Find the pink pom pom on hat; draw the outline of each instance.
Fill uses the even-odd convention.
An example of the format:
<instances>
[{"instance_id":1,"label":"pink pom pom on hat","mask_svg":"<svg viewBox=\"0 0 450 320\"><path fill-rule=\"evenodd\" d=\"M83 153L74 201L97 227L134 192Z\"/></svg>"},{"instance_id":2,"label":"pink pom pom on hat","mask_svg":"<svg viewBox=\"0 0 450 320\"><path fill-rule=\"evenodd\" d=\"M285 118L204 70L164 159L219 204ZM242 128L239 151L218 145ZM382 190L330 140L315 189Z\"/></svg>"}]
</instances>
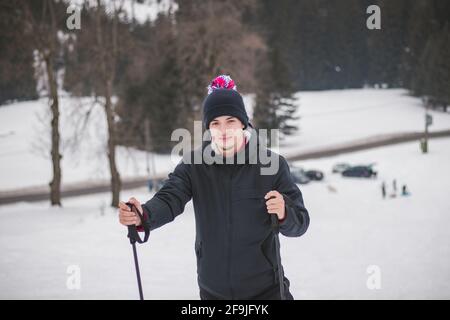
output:
<instances>
[{"instance_id":1,"label":"pink pom pom on hat","mask_svg":"<svg viewBox=\"0 0 450 320\"><path fill-rule=\"evenodd\" d=\"M221 88L225 89L236 90L237 92L237 88L233 79L228 75L220 75L213 79L210 84L207 88L208 90L208 94L210 94L215 90Z\"/></svg>"}]
</instances>

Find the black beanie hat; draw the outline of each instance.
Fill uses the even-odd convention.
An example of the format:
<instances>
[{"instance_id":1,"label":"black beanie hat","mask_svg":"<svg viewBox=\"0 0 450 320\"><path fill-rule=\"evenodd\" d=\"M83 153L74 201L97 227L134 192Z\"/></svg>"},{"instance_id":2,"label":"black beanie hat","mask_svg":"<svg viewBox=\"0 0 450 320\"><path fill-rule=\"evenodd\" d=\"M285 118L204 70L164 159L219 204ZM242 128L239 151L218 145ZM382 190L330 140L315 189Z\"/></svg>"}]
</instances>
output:
<instances>
[{"instance_id":1,"label":"black beanie hat","mask_svg":"<svg viewBox=\"0 0 450 320\"><path fill-rule=\"evenodd\" d=\"M212 120L217 117L227 115L236 117L243 123L244 129L247 128L249 119L245 109L243 98L235 88L234 83L228 76L219 76L213 80L212 85L209 86L210 93L205 99L203 103L203 122L206 129L209 129L209 125ZM219 82L221 87L214 87ZM229 81L230 82L222 81L224 78ZM221 82L228 84L222 86ZM233 87L229 88L231 83Z\"/></svg>"}]
</instances>

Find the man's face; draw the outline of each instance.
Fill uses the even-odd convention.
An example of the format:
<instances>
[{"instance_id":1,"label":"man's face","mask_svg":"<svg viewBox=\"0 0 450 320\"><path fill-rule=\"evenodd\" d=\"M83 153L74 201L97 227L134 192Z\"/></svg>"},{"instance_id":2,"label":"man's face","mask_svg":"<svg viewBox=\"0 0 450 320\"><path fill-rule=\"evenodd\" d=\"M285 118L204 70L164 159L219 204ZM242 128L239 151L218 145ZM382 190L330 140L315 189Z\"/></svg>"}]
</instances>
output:
<instances>
[{"instance_id":1,"label":"man's face","mask_svg":"<svg viewBox=\"0 0 450 320\"><path fill-rule=\"evenodd\" d=\"M242 143L244 137L243 132L244 125L242 123L238 118L231 116L221 116L215 118L211 122L209 126L213 143L215 143L222 151L226 152L235 151Z\"/></svg>"}]
</instances>

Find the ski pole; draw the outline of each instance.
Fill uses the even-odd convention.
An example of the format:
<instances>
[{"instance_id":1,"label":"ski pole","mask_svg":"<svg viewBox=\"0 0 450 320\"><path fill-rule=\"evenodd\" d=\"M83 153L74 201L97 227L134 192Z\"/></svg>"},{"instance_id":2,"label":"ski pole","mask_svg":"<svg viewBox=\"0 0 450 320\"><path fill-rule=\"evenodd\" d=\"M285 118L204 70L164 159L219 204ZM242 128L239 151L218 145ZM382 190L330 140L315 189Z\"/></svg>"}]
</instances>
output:
<instances>
[{"instance_id":1,"label":"ski pole","mask_svg":"<svg viewBox=\"0 0 450 320\"><path fill-rule=\"evenodd\" d=\"M280 290L280 294L281 300L285 300L284 281L283 268L282 270L281 259L280 247L279 234L279 223L278 218L276 214L272 214L271 216L272 222L272 226L275 232L275 246L277 258L278 274Z\"/></svg>"},{"instance_id":2,"label":"ski pole","mask_svg":"<svg viewBox=\"0 0 450 320\"><path fill-rule=\"evenodd\" d=\"M138 286L139 292L140 300L144 300L142 287L140 274L138 258L136 248L135 242L133 241L131 242L132 246L134 258L136 273Z\"/></svg>"},{"instance_id":3,"label":"ski pole","mask_svg":"<svg viewBox=\"0 0 450 320\"><path fill-rule=\"evenodd\" d=\"M128 202L126 203L132 211L140 217L142 225L144 228L145 233L144 240L141 239L138 233L135 225L128 225L128 235L127 235L132 246L135 266L136 272L137 281L138 285L140 300L144 300L141 279L139 265L136 246L136 242L141 243L145 243L148 239L150 231L149 226L144 223L144 219L137 208L136 208L132 203Z\"/></svg>"}]
</instances>

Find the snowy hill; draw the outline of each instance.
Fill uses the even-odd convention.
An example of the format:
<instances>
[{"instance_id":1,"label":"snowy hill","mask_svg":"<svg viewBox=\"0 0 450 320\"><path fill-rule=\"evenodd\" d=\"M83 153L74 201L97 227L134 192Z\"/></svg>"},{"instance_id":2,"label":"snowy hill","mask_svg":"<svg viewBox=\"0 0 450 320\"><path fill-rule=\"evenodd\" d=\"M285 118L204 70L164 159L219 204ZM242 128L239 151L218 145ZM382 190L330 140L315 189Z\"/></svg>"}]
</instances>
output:
<instances>
[{"instance_id":1,"label":"snowy hill","mask_svg":"<svg viewBox=\"0 0 450 320\"><path fill-rule=\"evenodd\" d=\"M353 89L349 90L334 90L319 92L300 92L296 94L300 107L298 111L300 129L295 135L287 137L286 141L281 145L280 150L283 155L290 155L302 151L310 151L354 140L363 139L378 135L396 133L416 131L424 131L424 124L425 113L422 103L418 98L410 96L405 89L396 89L380 90L374 89ZM450 129L450 113L445 114L441 112L429 111L433 118L433 125L429 127L431 131Z\"/></svg>"}]
</instances>

